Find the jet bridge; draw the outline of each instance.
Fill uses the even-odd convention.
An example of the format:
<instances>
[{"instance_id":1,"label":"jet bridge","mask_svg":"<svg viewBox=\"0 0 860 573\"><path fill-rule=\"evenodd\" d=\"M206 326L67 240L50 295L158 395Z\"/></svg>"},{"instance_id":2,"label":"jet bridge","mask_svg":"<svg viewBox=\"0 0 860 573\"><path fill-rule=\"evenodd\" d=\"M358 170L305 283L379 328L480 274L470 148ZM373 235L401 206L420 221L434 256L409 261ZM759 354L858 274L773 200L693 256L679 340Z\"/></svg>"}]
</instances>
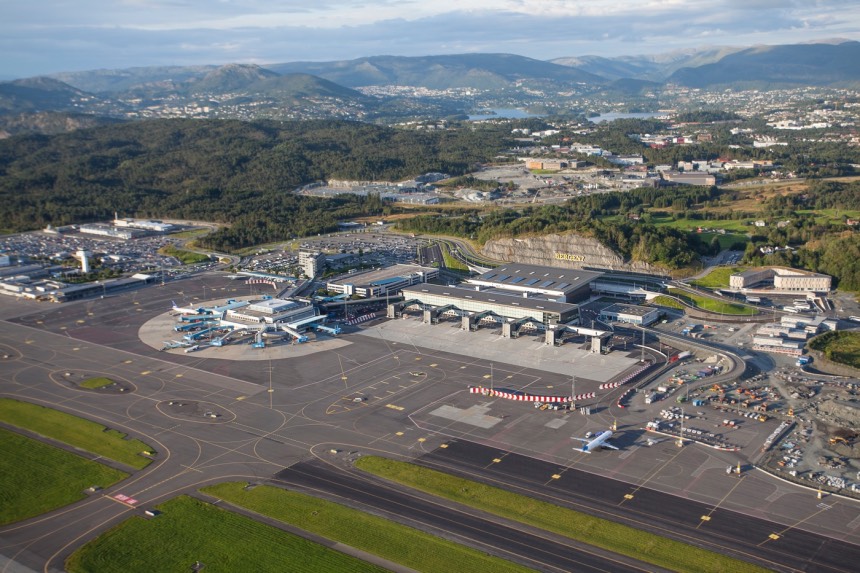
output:
<instances>
[{"instance_id":1,"label":"jet bridge","mask_svg":"<svg viewBox=\"0 0 860 573\"><path fill-rule=\"evenodd\" d=\"M387 309L387 318L400 318L405 310L408 308L415 307L423 308L423 303L417 299L411 299L406 301L390 303Z\"/></svg>"},{"instance_id":2,"label":"jet bridge","mask_svg":"<svg viewBox=\"0 0 860 573\"><path fill-rule=\"evenodd\" d=\"M481 323L493 321L498 324L504 323L504 318L490 310L470 315L466 314L462 314L462 325L461 329L467 331L477 331Z\"/></svg>"},{"instance_id":3,"label":"jet bridge","mask_svg":"<svg viewBox=\"0 0 860 573\"><path fill-rule=\"evenodd\" d=\"M557 325L553 328L546 329L546 345L561 345L561 335L566 331L591 338L591 353L600 353L604 344L608 341L612 334L611 332L588 328L580 326L566 325Z\"/></svg>"},{"instance_id":4,"label":"jet bridge","mask_svg":"<svg viewBox=\"0 0 860 573\"><path fill-rule=\"evenodd\" d=\"M453 311L457 316L461 316L464 313L459 308L452 304L424 310L423 313L423 322L426 324L439 324L440 316Z\"/></svg>"},{"instance_id":5,"label":"jet bridge","mask_svg":"<svg viewBox=\"0 0 860 573\"><path fill-rule=\"evenodd\" d=\"M544 330L548 327L540 321L531 317L525 317L514 321L506 322L502 323L502 334L503 338L517 338L520 334L521 330L525 328L531 328L537 330Z\"/></svg>"}]
</instances>

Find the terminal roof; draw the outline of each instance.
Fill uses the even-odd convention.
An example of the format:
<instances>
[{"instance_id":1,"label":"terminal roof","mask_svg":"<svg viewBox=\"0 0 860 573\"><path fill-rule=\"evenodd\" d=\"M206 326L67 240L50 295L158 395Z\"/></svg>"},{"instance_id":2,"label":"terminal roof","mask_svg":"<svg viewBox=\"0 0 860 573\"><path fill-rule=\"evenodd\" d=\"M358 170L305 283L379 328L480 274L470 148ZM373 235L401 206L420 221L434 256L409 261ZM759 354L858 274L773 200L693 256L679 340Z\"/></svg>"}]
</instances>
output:
<instances>
[{"instance_id":1,"label":"terminal roof","mask_svg":"<svg viewBox=\"0 0 860 573\"><path fill-rule=\"evenodd\" d=\"M433 295L449 296L464 299L474 300L483 303L492 303L505 306L518 307L533 310L542 310L560 313L567 313L578 305L534 298L530 298L497 292L479 291L467 288L453 286L437 285L429 283L424 283L403 289L404 297L409 298L411 293L425 293Z\"/></svg>"},{"instance_id":2,"label":"terminal roof","mask_svg":"<svg viewBox=\"0 0 860 573\"><path fill-rule=\"evenodd\" d=\"M476 283L494 283L504 287L515 287L519 289L541 291L559 291L565 293L574 292L586 284L600 277L604 273L590 271L514 263L509 263L490 270L471 280Z\"/></svg>"}]
</instances>

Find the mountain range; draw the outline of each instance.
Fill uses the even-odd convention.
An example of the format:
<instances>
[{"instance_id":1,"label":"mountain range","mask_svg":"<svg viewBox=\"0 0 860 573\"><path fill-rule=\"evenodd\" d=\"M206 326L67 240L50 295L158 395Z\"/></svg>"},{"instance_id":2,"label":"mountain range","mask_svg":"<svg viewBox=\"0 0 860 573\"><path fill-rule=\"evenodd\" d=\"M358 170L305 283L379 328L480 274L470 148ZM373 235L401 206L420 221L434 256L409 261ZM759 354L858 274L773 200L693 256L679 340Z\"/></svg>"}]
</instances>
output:
<instances>
[{"instance_id":1,"label":"mountain range","mask_svg":"<svg viewBox=\"0 0 860 573\"><path fill-rule=\"evenodd\" d=\"M378 56L331 62L292 62L266 65L234 64L219 66L157 67L58 73L50 76L0 82L0 130L8 129L8 115L45 113L84 113L120 117L145 117L148 110L166 106L205 105L207 109L256 104L255 114L273 118L318 116L337 110L341 118L364 119L388 113L388 117L414 115L420 107L428 117L429 111L414 102L425 95L389 93L372 97L358 90L396 86L448 92L460 90L463 99L475 93L521 94L520 102L537 93L553 94L568 91L606 96L647 94L671 84L699 88L736 87L765 89L810 86L853 87L860 85L860 42L844 41L837 43L698 49L655 55L617 57L583 56L544 61L511 54L470 54L412 57ZM456 104L434 102L436 114L464 113L471 105L464 99ZM250 112L246 109L234 112L233 118Z\"/></svg>"}]
</instances>

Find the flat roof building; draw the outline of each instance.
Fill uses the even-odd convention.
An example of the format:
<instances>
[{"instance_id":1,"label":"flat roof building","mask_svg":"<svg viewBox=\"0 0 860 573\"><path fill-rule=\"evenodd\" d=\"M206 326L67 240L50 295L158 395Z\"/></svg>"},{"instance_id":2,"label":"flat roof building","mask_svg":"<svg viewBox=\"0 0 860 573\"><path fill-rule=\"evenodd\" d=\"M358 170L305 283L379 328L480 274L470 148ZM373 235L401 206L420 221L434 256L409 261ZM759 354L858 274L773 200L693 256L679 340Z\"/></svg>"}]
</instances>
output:
<instances>
[{"instance_id":1,"label":"flat roof building","mask_svg":"<svg viewBox=\"0 0 860 573\"><path fill-rule=\"evenodd\" d=\"M613 321L632 324L648 326L657 320L660 311L654 308L635 305L619 304L614 304L600 311L599 319L603 321Z\"/></svg>"},{"instance_id":2,"label":"flat roof building","mask_svg":"<svg viewBox=\"0 0 860 573\"><path fill-rule=\"evenodd\" d=\"M439 270L435 268L416 265L399 264L388 267L349 275L329 282L326 287L328 291L350 296L355 295L366 298L371 298L389 295L406 287L436 279L439 275Z\"/></svg>"},{"instance_id":3,"label":"flat roof building","mask_svg":"<svg viewBox=\"0 0 860 573\"><path fill-rule=\"evenodd\" d=\"M570 302L584 298L590 293L590 283L604 274L599 272L515 263L508 263L486 272L475 278L466 280L468 284L493 288L509 291L513 294L526 295L540 295L558 302Z\"/></svg>"},{"instance_id":4,"label":"flat roof building","mask_svg":"<svg viewBox=\"0 0 860 573\"><path fill-rule=\"evenodd\" d=\"M730 288L737 290L762 287L772 287L774 291L791 292L830 292L832 279L828 275L783 267L764 267L733 274L730 277Z\"/></svg>"},{"instance_id":5,"label":"flat roof building","mask_svg":"<svg viewBox=\"0 0 860 573\"><path fill-rule=\"evenodd\" d=\"M546 325L569 322L579 318L579 307L574 304L519 296L512 294L469 289L460 287L428 284L404 288L402 293L405 301L416 300L425 305L436 307L452 306L462 311L477 312L489 311L503 317L515 319L531 318Z\"/></svg>"}]
</instances>

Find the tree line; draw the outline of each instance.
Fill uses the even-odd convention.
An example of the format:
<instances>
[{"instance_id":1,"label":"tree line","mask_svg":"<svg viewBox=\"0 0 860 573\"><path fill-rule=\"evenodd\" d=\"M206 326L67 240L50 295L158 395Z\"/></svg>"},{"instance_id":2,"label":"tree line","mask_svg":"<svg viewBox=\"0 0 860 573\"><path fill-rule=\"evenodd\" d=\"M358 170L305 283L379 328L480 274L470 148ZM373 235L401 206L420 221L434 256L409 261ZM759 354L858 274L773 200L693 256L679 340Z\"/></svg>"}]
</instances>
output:
<instances>
[{"instance_id":1,"label":"tree line","mask_svg":"<svg viewBox=\"0 0 860 573\"><path fill-rule=\"evenodd\" d=\"M228 251L265 242L332 231L338 220L382 213L380 199L345 195L330 199L294 195L294 189L309 183L331 179L379 181L401 181L432 170L460 176L508 147L510 128L490 125L436 132L400 130L356 122L336 121L255 122L177 119L112 125L51 136L34 135L20 136L0 141L0 227L12 232L109 219L115 211L138 218L184 218L231 224L203 240L206 247Z\"/></svg>"}]
</instances>

